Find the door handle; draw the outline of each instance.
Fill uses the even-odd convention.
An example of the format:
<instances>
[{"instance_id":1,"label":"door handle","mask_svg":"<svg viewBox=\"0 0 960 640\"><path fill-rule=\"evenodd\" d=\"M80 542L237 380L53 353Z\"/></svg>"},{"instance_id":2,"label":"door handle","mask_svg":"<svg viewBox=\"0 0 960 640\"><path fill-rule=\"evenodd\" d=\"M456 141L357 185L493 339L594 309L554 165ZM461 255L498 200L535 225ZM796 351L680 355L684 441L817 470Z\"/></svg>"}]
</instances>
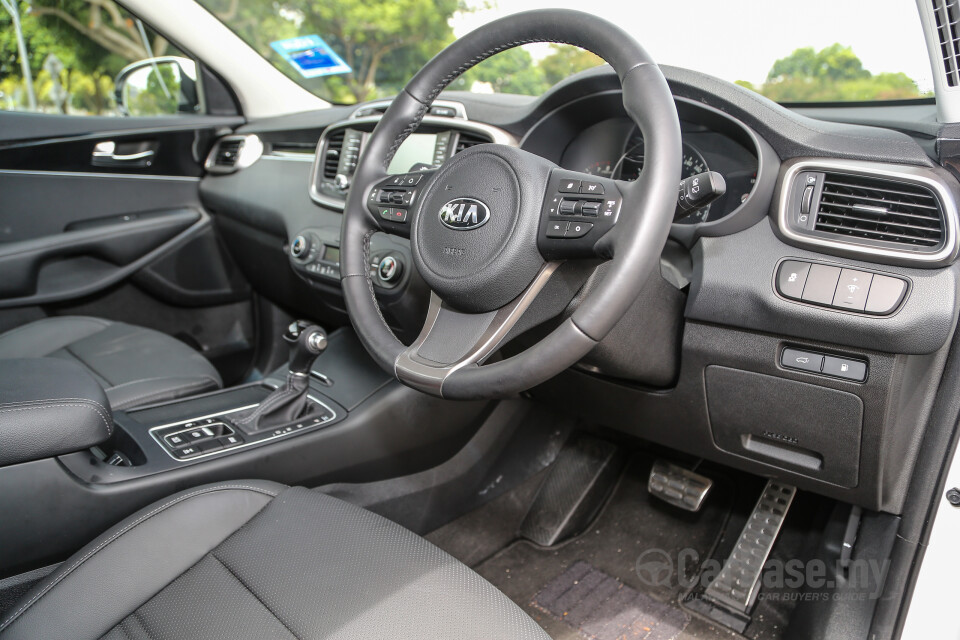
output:
<instances>
[{"instance_id":1,"label":"door handle","mask_svg":"<svg viewBox=\"0 0 960 640\"><path fill-rule=\"evenodd\" d=\"M151 142L137 142L117 144L113 141L104 141L96 144L92 153L91 162L94 166L111 167L149 167L152 163L156 154L155 143Z\"/></svg>"}]
</instances>

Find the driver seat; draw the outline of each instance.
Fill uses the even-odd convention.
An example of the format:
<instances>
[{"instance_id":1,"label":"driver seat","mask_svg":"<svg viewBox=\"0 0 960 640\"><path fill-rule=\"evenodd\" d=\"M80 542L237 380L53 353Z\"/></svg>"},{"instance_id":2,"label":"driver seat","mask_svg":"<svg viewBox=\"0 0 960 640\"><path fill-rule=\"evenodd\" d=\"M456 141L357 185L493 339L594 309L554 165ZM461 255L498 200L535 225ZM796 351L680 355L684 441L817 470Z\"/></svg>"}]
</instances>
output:
<instances>
[{"instance_id":1,"label":"driver seat","mask_svg":"<svg viewBox=\"0 0 960 640\"><path fill-rule=\"evenodd\" d=\"M545 632L513 602L473 571L421 537L384 518L325 494L264 481L223 482L188 490L139 511L88 544L25 595L0 624L0 640L57 638L118 640L282 638L292 640L381 638L421 640L427 638L549 640Z\"/></svg>"}]
</instances>

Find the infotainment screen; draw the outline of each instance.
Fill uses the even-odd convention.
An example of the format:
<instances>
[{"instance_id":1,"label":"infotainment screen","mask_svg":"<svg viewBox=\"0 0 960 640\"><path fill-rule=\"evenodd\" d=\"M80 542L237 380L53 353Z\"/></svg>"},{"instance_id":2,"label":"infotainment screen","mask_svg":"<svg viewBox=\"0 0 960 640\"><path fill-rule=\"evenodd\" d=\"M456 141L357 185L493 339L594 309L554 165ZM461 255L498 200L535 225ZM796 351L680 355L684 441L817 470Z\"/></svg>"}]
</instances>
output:
<instances>
[{"instance_id":1,"label":"infotainment screen","mask_svg":"<svg viewBox=\"0 0 960 640\"><path fill-rule=\"evenodd\" d=\"M387 171L392 174L405 173L411 171L414 166L418 164L433 166L435 161L435 152L438 134L433 134L416 133L409 136L403 143L394 156Z\"/></svg>"}]
</instances>

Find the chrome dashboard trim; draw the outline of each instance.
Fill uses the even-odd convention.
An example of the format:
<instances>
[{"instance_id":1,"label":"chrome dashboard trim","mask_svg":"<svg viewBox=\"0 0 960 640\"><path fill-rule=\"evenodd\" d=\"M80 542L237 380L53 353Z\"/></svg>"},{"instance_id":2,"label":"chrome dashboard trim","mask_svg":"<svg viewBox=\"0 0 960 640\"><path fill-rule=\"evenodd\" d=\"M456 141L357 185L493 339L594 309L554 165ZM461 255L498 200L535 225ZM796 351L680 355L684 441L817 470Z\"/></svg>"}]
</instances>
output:
<instances>
[{"instance_id":1,"label":"chrome dashboard trim","mask_svg":"<svg viewBox=\"0 0 960 640\"><path fill-rule=\"evenodd\" d=\"M947 266L958 257L958 230L960 226L960 218L954 193L945 181L933 171L925 167L842 159L803 158L786 163L786 168L778 186L779 192L776 204L776 220L779 233L788 240L806 248L831 250L847 256L867 260L880 258L898 263L903 263L931 267ZM933 191L943 207L944 221L944 241L942 246L933 250L911 250L874 246L850 240L834 239L800 233L789 225L789 204L792 187L797 174L804 171L835 171L870 177L877 177L925 186Z\"/></svg>"}]
</instances>

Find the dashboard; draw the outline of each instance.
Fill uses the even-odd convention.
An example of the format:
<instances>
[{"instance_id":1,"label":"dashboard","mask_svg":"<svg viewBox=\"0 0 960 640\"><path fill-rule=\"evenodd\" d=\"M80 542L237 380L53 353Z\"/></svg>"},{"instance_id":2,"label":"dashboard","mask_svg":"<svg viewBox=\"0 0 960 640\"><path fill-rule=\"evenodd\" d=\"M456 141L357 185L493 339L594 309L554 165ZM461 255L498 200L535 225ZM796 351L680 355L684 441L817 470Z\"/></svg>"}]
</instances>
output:
<instances>
[{"instance_id":1,"label":"dashboard","mask_svg":"<svg viewBox=\"0 0 960 640\"><path fill-rule=\"evenodd\" d=\"M924 125L936 107L920 105L899 110L819 109L815 118L778 106L741 88L689 70L663 67L677 106L683 142L683 177L714 170L727 182L724 196L674 222L656 275L637 295L635 306L582 363L531 391L531 396L573 415L693 455L764 475L774 475L803 488L869 508L897 513L903 508L911 472L960 309L960 274L957 267L960 233L958 161ZM222 138L212 151L200 192L234 258L256 290L279 306L331 326L347 324L338 267L342 212L358 157L389 100L253 122ZM445 92L389 166L399 181L443 162L469 146L491 142L519 147L567 169L617 180L634 180L644 165L643 140L624 110L617 75L599 68L564 81L539 98ZM414 267L408 240L385 233L371 237L371 281L385 321L409 345L424 324L430 292ZM506 356L525 347L577 310L579 295L604 277L604 264L580 266L571 261L562 267L504 347Z\"/></svg>"}]
</instances>

